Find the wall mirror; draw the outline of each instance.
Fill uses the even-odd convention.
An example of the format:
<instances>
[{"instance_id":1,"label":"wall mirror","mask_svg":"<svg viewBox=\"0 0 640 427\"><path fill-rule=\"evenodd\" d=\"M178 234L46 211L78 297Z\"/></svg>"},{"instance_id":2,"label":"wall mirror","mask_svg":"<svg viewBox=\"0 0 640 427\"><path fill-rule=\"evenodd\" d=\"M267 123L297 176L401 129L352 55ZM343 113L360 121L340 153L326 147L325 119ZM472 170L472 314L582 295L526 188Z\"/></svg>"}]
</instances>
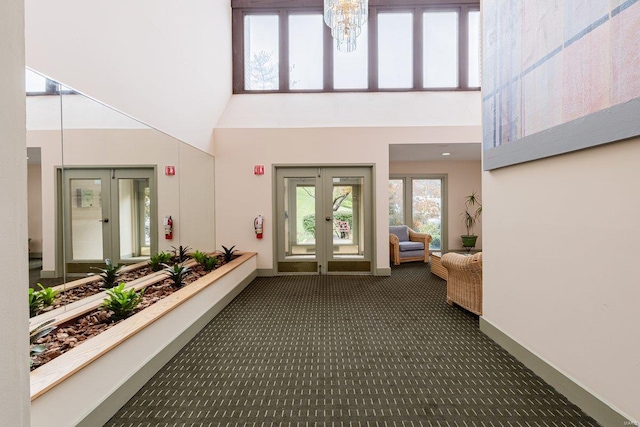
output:
<instances>
[{"instance_id":1,"label":"wall mirror","mask_svg":"<svg viewBox=\"0 0 640 427\"><path fill-rule=\"evenodd\" d=\"M147 263L151 255L185 245L201 250L214 250L213 217L213 157L183 142L31 70L27 69L27 145L28 167L29 285L34 288L63 285L60 303L63 307L72 301L65 301L64 295L73 282L99 272L109 259L112 264L125 265ZM165 235L165 220L169 216L174 224L171 236Z\"/></svg>"}]
</instances>

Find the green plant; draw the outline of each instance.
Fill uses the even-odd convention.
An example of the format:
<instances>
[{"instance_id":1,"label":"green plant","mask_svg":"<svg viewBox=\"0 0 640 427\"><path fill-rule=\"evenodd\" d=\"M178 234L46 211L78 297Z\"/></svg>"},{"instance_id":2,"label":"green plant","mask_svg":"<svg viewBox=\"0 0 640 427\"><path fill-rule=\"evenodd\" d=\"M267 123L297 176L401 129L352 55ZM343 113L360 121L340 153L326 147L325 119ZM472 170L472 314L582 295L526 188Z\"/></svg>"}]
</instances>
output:
<instances>
[{"instance_id":1,"label":"green plant","mask_svg":"<svg viewBox=\"0 0 640 427\"><path fill-rule=\"evenodd\" d=\"M223 258L225 262L229 262L233 260L235 251L235 249L234 251L235 245L230 248L228 248L224 246L222 246L224 252L223 253Z\"/></svg>"},{"instance_id":2,"label":"green plant","mask_svg":"<svg viewBox=\"0 0 640 427\"><path fill-rule=\"evenodd\" d=\"M174 258L177 262L181 263L190 258L188 252L191 248L187 246L184 246L184 248L181 244L178 248L172 246L172 247L174 251Z\"/></svg>"},{"instance_id":3,"label":"green plant","mask_svg":"<svg viewBox=\"0 0 640 427\"><path fill-rule=\"evenodd\" d=\"M108 290L107 291L107 298L103 301L102 306L104 309L113 311L113 316L117 319L125 318L132 314L135 309L142 300L145 289L142 289L138 292L134 289L125 290L125 283L120 283L119 285Z\"/></svg>"},{"instance_id":4,"label":"green plant","mask_svg":"<svg viewBox=\"0 0 640 427\"><path fill-rule=\"evenodd\" d=\"M30 316L34 316L37 312L42 306L43 302L42 303L42 298L40 293L32 288L29 288L28 292L29 296L29 308Z\"/></svg>"},{"instance_id":5,"label":"green plant","mask_svg":"<svg viewBox=\"0 0 640 427\"><path fill-rule=\"evenodd\" d=\"M205 253L198 250L197 250L193 252L191 256L194 260L200 264L202 264L205 258L209 256Z\"/></svg>"},{"instance_id":6,"label":"green plant","mask_svg":"<svg viewBox=\"0 0 640 427\"><path fill-rule=\"evenodd\" d=\"M463 222L465 226L467 231L467 235L473 235L473 229L476 224L482 213L482 206L480 201L475 190L470 195L465 197L465 211L460 214L463 216Z\"/></svg>"},{"instance_id":7,"label":"green plant","mask_svg":"<svg viewBox=\"0 0 640 427\"><path fill-rule=\"evenodd\" d=\"M162 251L150 257L149 265L152 271L156 272L162 270L162 264L168 263L172 258L172 254Z\"/></svg>"},{"instance_id":8,"label":"green plant","mask_svg":"<svg viewBox=\"0 0 640 427\"><path fill-rule=\"evenodd\" d=\"M46 350L46 346L43 344L37 344L37 341L47 335L58 327L54 326L48 326L56 320L54 319L50 319L40 324L30 331L30 358L42 353ZM33 360L30 360L30 367L34 366L33 365Z\"/></svg>"},{"instance_id":9,"label":"green plant","mask_svg":"<svg viewBox=\"0 0 640 427\"><path fill-rule=\"evenodd\" d=\"M116 284L117 278L120 274L120 270L122 266L114 265L110 259L105 259L106 266L104 269L93 267L91 268L101 271L98 276L101 276L103 280L103 288L113 288Z\"/></svg>"},{"instance_id":10,"label":"green plant","mask_svg":"<svg viewBox=\"0 0 640 427\"><path fill-rule=\"evenodd\" d=\"M171 266L164 264L165 268L164 271L167 275L172 280L175 287L181 287L185 285L184 280L188 274L191 270L190 268L183 266L179 264L175 264Z\"/></svg>"},{"instance_id":11,"label":"green plant","mask_svg":"<svg viewBox=\"0 0 640 427\"><path fill-rule=\"evenodd\" d=\"M54 290L50 287L45 288L41 283L37 283L41 290L36 292L40 295L40 297L44 306L49 306L53 304L57 295L61 292L58 290Z\"/></svg>"},{"instance_id":12,"label":"green plant","mask_svg":"<svg viewBox=\"0 0 640 427\"><path fill-rule=\"evenodd\" d=\"M218 258L214 256L209 256L207 255L200 263L205 270L206 271L211 271L215 269L218 261Z\"/></svg>"},{"instance_id":13,"label":"green plant","mask_svg":"<svg viewBox=\"0 0 640 427\"><path fill-rule=\"evenodd\" d=\"M192 254L192 258L206 270L204 271L210 271L215 269L218 259L217 257L213 257L204 252L196 251Z\"/></svg>"}]
</instances>

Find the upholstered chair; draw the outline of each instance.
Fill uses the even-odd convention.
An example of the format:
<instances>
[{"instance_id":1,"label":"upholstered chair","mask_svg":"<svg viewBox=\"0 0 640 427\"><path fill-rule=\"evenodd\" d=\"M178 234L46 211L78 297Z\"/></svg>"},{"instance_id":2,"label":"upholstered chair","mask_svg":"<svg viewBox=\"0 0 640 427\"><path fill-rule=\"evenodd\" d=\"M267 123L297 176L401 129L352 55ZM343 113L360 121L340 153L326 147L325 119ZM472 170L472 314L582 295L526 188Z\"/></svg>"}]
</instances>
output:
<instances>
[{"instance_id":1,"label":"upholstered chair","mask_svg":"<svg viewBox=\"0 0 640 427\"><path fill-rule=\"evenodd\" d=\"M391 261L394 265L398 265L402 262L417 261L422 261L426 263L429 261L429 244L432 239L431 235L424 233L418 233L405 225L389 226L390 233L389 236Z\"/></svg>"}]
</instances>

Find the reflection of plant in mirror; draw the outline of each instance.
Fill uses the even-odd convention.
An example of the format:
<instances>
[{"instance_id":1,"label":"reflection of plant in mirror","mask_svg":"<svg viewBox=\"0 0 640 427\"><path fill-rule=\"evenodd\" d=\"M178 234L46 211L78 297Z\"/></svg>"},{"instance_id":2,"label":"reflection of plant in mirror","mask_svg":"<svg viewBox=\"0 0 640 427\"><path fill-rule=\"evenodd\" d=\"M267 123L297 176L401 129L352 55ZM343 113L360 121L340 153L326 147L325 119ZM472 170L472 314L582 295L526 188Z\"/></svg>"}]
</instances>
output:
<instances>
[{"instance_id":1,"label":"reflection of plant in mirror","mask_svg":"<svg viewBox=\"0 0 640 427\"><path fill-rule=\"evenodd\" d=\"M108 296L102 303L102 307L107 310L111 310L113 313L114 320L125 318L132 314L141 301L145 289L142 289L138 292L134 289L125 290L125 283L120 283L117 287L113 287L106 292Z\"/></svg>"},{"instance_id":2,"label":"reflection of plant in mirror","mask_svg":"<svg viewBox=\"0 0 640 427\"><path fill-rule=\"evenodd\" d=\"M214 256L206 256L201 264L205 271L211 271L215 269L218 262L218 258Z\"/></svg>"},{"instance_id":3,"label":"reflection of plant in mirror","mask_svg":"<svg viewBox=\"0 0 640 427\"><path fill-rule=\"evenodd\" d=\"M177 264L170 266L166 264L162 264L166 267L164 270L167 275L172 280L175 287L182 287L184 284L184 280L188 274L191 270L190 268Z\"/></svg>"},{"instance_id":4,"label":"reflection of plant in mirror","mask_svg":"<svg viewBox=\"0 0 640 427\"><path fill-rule=\"evenodd\" d=\"M195 251L192 255L192 258L198 262L206 271L212 271L217 266L218 258L199 251Z\"/></svg>"},{"instance_id":5,"label":"reflection of plant in mirror","mask_svg":"<svg viewBox=\"0 0 640 427\"><path fill-rule=\"evenodd\" d=\"M191 255L194 260L200 264L202 264L204 260L208 255L205 253L198 250L196 250Z\"/></svg>"},{"instance_id":6,"label":"reflection of plant in mirror","mask_svg":"<svg viewBox=\"0 0 640 427\"><path fill-rule=\"evenodd\" d=\"M116 284L117 277L120 275L119 269L120 271L121 266L115 265L112 263L110 259L105 259L106 268L102 269L93 267L93 268L102 272L98 275L102 277L104 283L103 286L105 288L113 288Z\"/></svg>"},{"instance_id":7,"label":"reflection of plant in mirror","mask_svg":"<svg viewBox=\"0 0 640 427\"><path fill-rule=\"evenodd\" d=\"M56 329L56 326L47 326L55 321L55 319L51 319L45 322L30 330L30 357L32 357L42 353L46 350L46 346L43 344L37 344L37 341L47 335L52 331ZM30 366L33 366L33 360L30 360Z\"/></svg>"},{"instance_id":8,"label":"reflection of plant in mirror","mask_svg":"<svg viewBox=\"0 0 640 427\"><path fill-rule=\"evenodd\" d=\"M225 258L223 258L225 262L229 262L233 260L235 251L235 249L234 251L235 245L230 248L223 246L222 247L224 251L223 256Z\"/></svg>"},{"instance_id":9,"label":"reflection of plant in mirror","mask_svg":"<svg viewBox=\"0 0 640 427\"><path fill-rule=\"evenodd\" d=\"M41 290L37 292L39 294L41 299L44 306L49 306L53 304L57 296L60 292L59 290L55 290L50 287L45 288L41 283L37 283Z\"/></svg>"},{"instance_id":10,"label":"reflection of plant in mirror","mask_svg":"<svg viewBox=\"0 0 640 427\"><path fill-rule=\"evenodd\" d=\"M172 246L172 247L174 251L174 257L177 263L178 262L183 262L189 258L190 258L188 252L191 248L187 246L182 247L182 245L177 248Z\"/></svg>"},{"instance_id":11,"label":"reflection of plant in mirror","mask_svg":"<svg viewBox=\"0 0 640 427\"><path fill-rule=\"evenodd\" d=\"M29 296L29 308L30 316L34 316L40 308L42 305L42 298L40 293L36 291L32 288L29 288L28 292Z\"/></svg>"},{"instance_id":12,"label":"reflection of plant in mirror","mask_svg":"<svg viewBox=\"0 0 640 427\"><path fill-rule=\"evenodd\" d=\"M151 270L155 272L162 270L162 264L168 263L172 258L172 254L162 251L150 257L150 261L149 262Z\"/></svg>"}]
</instances>

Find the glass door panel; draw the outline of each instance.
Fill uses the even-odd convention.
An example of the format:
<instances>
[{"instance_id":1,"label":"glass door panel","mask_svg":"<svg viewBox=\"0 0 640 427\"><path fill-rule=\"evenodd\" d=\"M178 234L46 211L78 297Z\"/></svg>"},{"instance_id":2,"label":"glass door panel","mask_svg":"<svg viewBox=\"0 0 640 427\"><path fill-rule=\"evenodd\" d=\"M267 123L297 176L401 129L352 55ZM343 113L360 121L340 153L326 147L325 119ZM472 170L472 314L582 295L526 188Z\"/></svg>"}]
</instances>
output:
<instances>
[{"instance_id":1,"label":"glass door panel","mask_svg":"<svg viewBox=\"0 0 640 427\"><path fill-rule=\"evenodd\" d=\"M397 225L401 225L405 224L404 215L404 179L389 179L389 226Z\"/></svg>"},{"instance_id":2,"label":"glass door panel","mask_svg":"<svg viewBox=\"0 0 640 427\"><path fill-rule=\"evenodd\" d=\"M285 255L288 259L292 257L314 259L316 255L315 220L316 200L316 195L315 178L285 178L285 187L289 193L285 199L285 226L286 240Z\"/></svg>"},{"instance_id":3,"label":"glass door panel","mask_svg":"<svg viewBox=\"0 0 640 427\"><path fill-rule=\"evenodd\" d=\"M371 168L324 168L323 173L324 177L323 181L325 194L323 210L329 209L331 221L326 231L328 253L326 255L323 272L340 274L372 271L372 225Z\"/></svg>"},{"instance_id":4,"label":"glass door panel","mask_svg":"<svg viewBox=\"0 0 640 427\"><path fill-rule=\"evenodd\" d=\"M317 274L355 272L371 272L372 235L370 231L372 224L371 185L371 168L279 168L276 173L277 185L276 197L277 209L276 233L277 237L277 273L313 273Z\"/></svg>"},{"instance_id":5,"label":"glass door panel","mask_svg":"<svg viewBox=\"0 0 640 427\"><path fill-rule=\"evenodd\" d=\"M64 232L66 269L70 273L89 273L92 267L104 267L107 258L115 264L135 263L149 258L150 254L157 252L157 234L151 230L157 230L157 209L155 205L155 175L153 169L66 169L61 173L64 191Z\"/></svg>"},{"instance_id":6,"label":"glass door panel","mask_svg":"<svg viewBox=\"0 0 640 427\"><path fill-rule=\"evenodd\" d=\"M432 235L432 241L430 245L431 250L441 250L442 222L442 179L412 179L412 228L416 231Z\"/></svg>"},{"instance_id":7,"label":"glass door panel","mask_svg":"<svg viewBox=\"0 0 640 427\"><path fill-rule=\"evenodd\" d=\"M104 259L104 248L103 223L108 218L103 211L102 195L103 179L70 179L69 183L71 198L70 214L71 218L72 258L76 260L99 260Z\"/></svg>"},{"instance_id":8,"label":"glass door panel","mask_svg":"<svg viewBox=\"0 0 640 427\"><path fill-rule=\"evenodd\" d=\"M277 219L276 224L277 230L277 270L281 273L318 273L318 243L316 238L318 229L316 223L318 201L316 188L317 184L316 169L285 168L277 170Z\"/></svg>"},{"instance_id":9,"label":"glass door panel","mask_svg":"<svg viewBox=\"0 0 640 427\"><path fill-rule=\"evenodd\" d=\"M119 233L120 247L120 259L134 261L148 258L150 254L150 223L151 219L150 208L151 207L149 179L138 179L126 178L118 180Z\"/></svg>"},{"instance_id":10,"label":"glass door panel","mask_svg":"<svg viewBox=\"0 0 640 427\"><path fill-rule=\"evenodd\" d=\"M363 234L361 229L363 222L360 217L362 210L360 203L363 201L360 195L363 183L363 177L333 177L333 197L332 201L333 217L333 233L332 237L333 241L333 254L334 258L345 257L351 258L355 256L362 258L364 250L361 239Z\"/></svg>"}]
</instances>

